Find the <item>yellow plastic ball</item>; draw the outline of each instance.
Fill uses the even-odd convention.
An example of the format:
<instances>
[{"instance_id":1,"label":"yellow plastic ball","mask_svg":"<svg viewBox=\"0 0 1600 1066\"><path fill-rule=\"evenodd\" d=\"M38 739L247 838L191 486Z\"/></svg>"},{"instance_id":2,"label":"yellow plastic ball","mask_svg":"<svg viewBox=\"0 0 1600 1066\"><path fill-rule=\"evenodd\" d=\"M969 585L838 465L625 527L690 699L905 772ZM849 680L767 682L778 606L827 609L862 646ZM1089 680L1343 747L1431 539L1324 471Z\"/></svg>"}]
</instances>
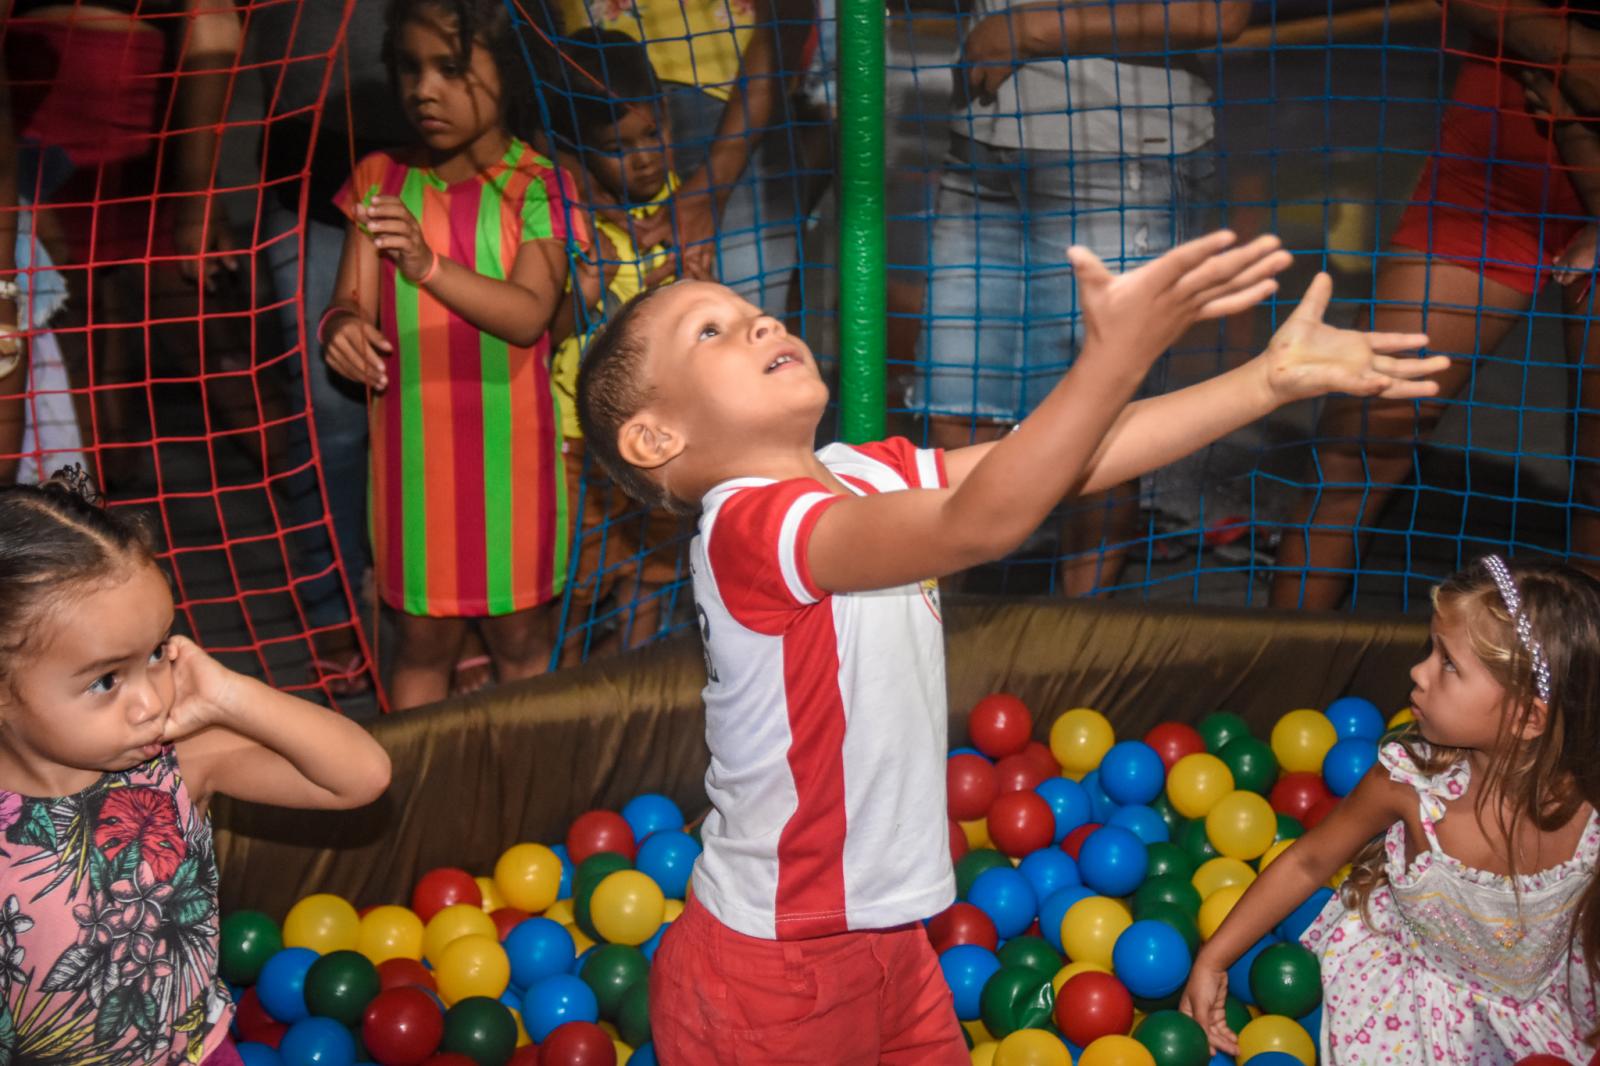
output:
<instances>
[{"instance_id":1,"label":"yellow plastic ball","mask_svg":"<svg viewBox=\"0 0 1600 1066\"><path fill-rule=\"evenodd\" d=\"M1277 828L1276 815L1267 800L1256 793L1240 790L1226 795L1216 803L1206 815L1207 838L1222 855L1243 860L1257 859L1272 846Z\"/></svg>"},{"instance_id":2,"label":"yellow plastic ball","mask_svg":"<svg viewBox=\"0 0 1600 1066\"><path fill-rule=\"evenodd\" d=\"M1191 882L1203 900L1225 887L1236 885L1249 885L1255 878L1257 873L1241 860L1225 857L1219 857L1202 864L1192 877Z\"/></svg>"},{"instance_id":3,"label":"yellow plastic ball","mask_svg":"<svg viewBox=\"0 0 1600 1066\"><path fill-rule=\"evenodd\" d=\"M1133 922L1127 909L1117 900L1101 896L1082 899L1069 908L1062 919L1061 938L1068 958L1072 961L1089 961L1109 970L1112 965L1112 954L1116 940Z\"/></svg>"},{"instance_id":4,"label":"yellow plastic ball","mask_svg":"<svg viewBox=\"0 0 1600 1066\"><path fill-rule=\"evenodd\" d=\"M575 923L575 910L573 902L570 898L559 899L552 904L543 912L543 916L562 925Z\"/></svg>"},{"instance_id":5,"label":"yellow plastic ball","mask_svg":"<svg viewBox=\"0 0 1600 1066\"><path fill-rule=\"evenodd\" d=\"M1236 884L1223 887L1203 899L1197 915L1197 925L1202 939L1209 940L1221 925L1233 908L1248 889L1247 885Z\"/></svg>"},{"instance_id":6,"label":"yellow plastic ball","mask_svg":"<svg viewBox=\"0 0 1600 1066\"><path fill-rule=\"evenodd\" d=\"M1407 706L1402 708L1398 711L1388 720L1386 728L1391 730L1416 721L1411 707Z\"/></svg>"},{"instance_id":7,"label":"yellow plastic ball","mask_svg":"<svg viewBox=\"0 0 1600 1066\"><path fill-rule=\"evenodd\" d=\"M493 879L486 877L478 876L473 879L478 886L482 900L481 909L487 913L491 913L508 905Z\"/></svg>"},{"instance_id":8,"label":"yellow plastic ball","mask_svg":"<svg viewBox=\"0 0 1600 1066\"><path fill-rule=\"evenodd\" d=\"M620 870L606 876L595 889L590 904L592 923L602 938L609 943L637 946L649 940L663 923L665 899L659 887L648 875L635 870Z\"/></svg>"},{"instance_id":9,"label":"yellow plastic ball","mask_svg":"<svg viewBox=\"0 0 1600 1066\"><path fill-rule=\"evenodd\" d=\"M551 849L541 844L523 843L507 849L496 862L493 881L507 905L535 914L546 913L557 900L562 876L562 866L559 856Z\"/></svg>"},{"instance_id":10,"label":"yellow plastic ball","mask_svg":"<svg viewBox=\"0 0 1600 1066\"><path fill-rule=\"evenodd\" d=\"M392 905L384 905L373 908L360 918L356 949L376 965L391 958L421 959L424 927L420 918L408 908Z\"/></svg>"},{"instance_id":11,"label":"yellow plastic ball","mask_svg":"<svg viewBox=\"0 0 1600 1066\"><path fill-rule=\"evenodd\" d=\"M1249 1022L1238 1034L1239 1051L1237 1058L1242 1064L1257 1055L1273 1051L1286 1053L1298 1059L1307 1066L1315 1066L1316 1046L1307 1031L1295 1021L1285 1016L1263 1014Z\"/></svg>"},{"instance_id":12,"label":"yellow plastic ball","mask_svg":"<svg viewBox=\"0 0 1600 1066\"><path fill-rule=\"evenodd\" d=\"M454 940L467 935L481 935L497 941L497 930L492 919L477 906L469 904L454 904L441 910L425 924L423 936L423 956L433 966L438 967L445 947Z\"/></svg>"},{"instance_id":13,"label":"yellow plastic ball","mask_svg":"<svg viewBox=\"0 0 1600 1066\"><path fill-rule=\"evenodd\" d=\"M434 973L440 996L447 1006L473 996L482 996L498 999L509 985L510 967L506 952L492 936L469 934L450 941L444 948L435 967Z\"/></svg>"},{"instance_id":14,"label":"yellow plastic ball","mask_svg":"<svg viewBox=\"0 0 1600 1066\"><path fill-rule=\"evenodd\" d=\"M341 950L355 950L358 942L360 919L354 907L340 896L322 893L305 897L294 905L287 914L282 926L282 934L285 947L306 947L323 954Z\"/></svg>"},{"instance_id":15,"label":"yellow plastic ball","mask_svg":"<svg viewBox=\"0 0 1600 1066\"><path fill-rule=\"evenodd\" d=\"M994 1054L994 1066L1072 1066L1069 1053L1061 1040L1041 1029L1021 1029L1010 1034L1001 1041Z\"/></svg>"},{"instance_id":16,"label":"yellow plastic ball","mask_svg":"<svg viewBox=\"0 0 1600 1066\"><path fill-rule=\"evenodd\" d=\"M1288 712L1273 727L1270 739L1271 749L1285 772L1320 772L1324 758L1338 739L1336 729L1326 715L1317 710L1301 709Z\"/></svg>"},{"instance_id":17,"label":"yellow plastic ball","mask_svg":"<svg viewBox=\"0 0 1600 1066\"><path fill-rule=\"evenodd\" d=\"M1079 1057L1077 1066L1156 1066L1153 1056L1145 1046L1131 1036L1107 1035L1099 1038L1090 1043Z\"/></svg>"},{"instance_id":18,"label":"yellow plastic ball","mask_svg":"<svg viewBox=\"0 0 1600 1066\"><path fill-rule=\"evenodd\" d=\"M580 956L591 947L595 946L595 942L574 923L563 926L573 939L575 947L575 956Z\"/></svg>"},{"instance_id":19,"label":"yellow plastic ball","mask_svg":"<svg viewBox=\"0 0 1600 1066\"><path fill-rule=\"evenodd\" d=\"M993 1066L998 1046L993 1040L975 1043L970 1052L972 1066Z\"/></svg>"},{"instance_id":20,"label":"yellow plastic ball","mask_svg":"<svg viewBox=\"0 0 1600 1066\"><path fill-rule=\"evenodd\" d=\"M1103 757L1115 742L1115 733L1108 719L1097 711L1087 708L1076 708L1065 712L1053 723L1050 733L1050 748L1058 764L1067 772L1082 775L1098 767Z\"/></svg>"},{"instance_id":21,"label":"yellow plastic ball","mask_svg":"<svg viewBox=\"0 0 1600 1066\"><path fill-rule=\"evenodd\" d=\"M1285 852L1296 841L1292 838L1275 842L1261 857L1257 865L1258 872L1264 872L1270 864Z\"/></svg>"},{"instance_id":22,"label":"yellow plastic ball","mask_svg":"<svg viewBox=\"0 0 1600 1066\"><path fill-rule=\"evenodd\" d=\"M1352 864L1346 863L1331 877L1328 883L1328 887L1336 891L1340 888L1343 883L1350 875L1353 869Z\"/></svg>"},{"instance_id":23,"label":"yellow plastic ball","mask_svg":"<svg viewBox=\"0 0 1600 1066\"><path fill-rule=\"evenodd\" d=\"M1068 963L1059 969L1052 979L1053 989L1058 995L1062 986L1073 977L1086 972L1111 973L1108 969L1095 963L1086 961Z\"/></svg>"},{"instance_id":24,"label":"yellow plastic ball","mask_svg":"<svg viewBox=\"0 0 1600 1066\"><path fill-rule=\"evenodd\" d=\"M516 1024L517 1029L516 1048L527 1046L532 1043L531 1037L528 1033L522 1019L521 1011L508 1008Z\"/></svg>"},{"instance_id":25,"label":"yellow plastic ball","mask_svg":"<svg viewBox=\"0 0 1600 1066\"><path fill-rule=\"evenodd\" d=\"M973 1020L961 1022L975 1046L988 1043L997 1045L998 1041L991 1034L981 1020Z\"/></svg>"},{"instance_id":26,"label":"yellow plastic ball","mask_svg":"<svg viewBox=\"0 0 1600 1066\"><path fill-rule=\"evenodd\" d=\"M663 924L670 924L683 914L685 907L684 901L673 899L667 899L664 905Z\"/></svg>"},{"instance_id":27,"label":"yellow plastic ball","mask_svg":"<svg viewBox=\"0 0 1600 1066\"><path fill-rule=\"evenodd\" d=\"M613 1041L617 1062L617 1066L625 1066L633 1054L633 1049L628 1045L619 1039Z\"/></svg>"},{"instance_id":28,"label":"yellow plastic ball","mask_svg":"<svg viewBox=\"0 0 1600 1066\"><path fill-rule=\"evenodd\" d=\"M1193 753L1178 760L1172 767L1168 775L1166 787L1168 797L1173 806L1183 817L1193 819L1205 817L1220 800L1234 791L1234 780L1230 769L1219 757L1208 753Z\"/></svg>"},{"instance_id":29,"label":"yellow plastic ball","mask_svg":"<svg viewBox=\"0 0 1600 1066\"><path fill-rule=\"evenodd\" d=\"M980 818L958 823L966 839L969 848L974 850L992 847L991 841L988 831L986 818Z\"/></svg>"}]
</instances>

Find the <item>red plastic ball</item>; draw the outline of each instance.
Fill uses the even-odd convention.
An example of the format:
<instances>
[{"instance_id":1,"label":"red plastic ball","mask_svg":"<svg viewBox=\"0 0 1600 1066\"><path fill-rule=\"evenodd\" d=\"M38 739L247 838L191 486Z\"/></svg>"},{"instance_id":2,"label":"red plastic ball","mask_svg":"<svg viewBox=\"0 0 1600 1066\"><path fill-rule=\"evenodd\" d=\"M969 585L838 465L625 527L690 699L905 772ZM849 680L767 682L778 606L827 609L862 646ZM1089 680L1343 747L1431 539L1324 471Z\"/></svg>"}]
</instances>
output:
<instances>
[{"instance_id":1,"label":"red plastic ball","mask_svg":"<svg viewBox=\"0 0 1600 1066\"><path fill-rule=\"evenodd\" d=\"M1189 754L1204 753L1207 749L1203 738L1196 729L1186 724L1174 722L1163 722L1150 729L1144 737L1145 743L1155 750L1168 770L1180 759Z\"/></svg>"},{"instance_id":2,"label":"red plastic ball","mask_svg":"<svg viewBox=\"0 0 1600 1066\"><path fill-rule=\"evenodd\" d=\"M1030 740L1033 728L1032 714L1022 700L1007 694L995 694L982 698L970 713L968 724L968 733L973 745L989 757L997 760L1023 751Z\"/></svg>"},{"instance_id":3,"label":"red plastic ball","mask_svg":"<svg viewBox=\"0 0 1600 1066\"><path fill-rule=\"evenodd\" d=\"M1102 1036L1128 1034L1133 1025L1134 1005L1130 992L1112 975L1095 972L1085 972L1074 976L1063 984L1056 998L1054 1016L1058 1027L1067 1039L1080 1046L1086 1046Z\"/></svg>"},{"instance_id":4,"label":"red plastic ball","mask_svg":"<svg viewBox=\"0 0 1600 1066\"><path fill-rule=\"evenodd\" d=\"M433 1056L424 1061L423 1066L478 1066L475 1060L464 1054L453 1052L444 1052Z\"/></svg>"},{"instance_id":5,"label":"red plastic ball","mask_svg":"<svg viewBox=\"0 0 1600 1066\"><path fill-rule=\"evenodd\" d=\"M444 1018L440 1007L428 993L413 985L384 991L372 1000L363 1014L361 1036L364 1045L376 1060L388 1066L417 1066L436 1052L444 1034Z\"/></svg>"},{"instance_id":6,"label":"red plastic ball","mask_svg":"<svg viewBox=\"0 0 1600 1066\"><path fill-rule=\"evenodd\" d=\"M976 944L994 952L998 946L998 935L993 920L979 908L969 903L957 902L930 920L926 928L926 933L936 954L941 954L955 945Z\"/></svg>"},{"instance_id":7,"label":"red plastic ball","mask_svg":"<svg viewBox=\"0 0 1600 1066\"><path fill-rule=\"evenodd\" d=\"M1269 792L1269 803L1276 812L1287 815L1303 822L1307 812L1321 800L1333 796L1319 774L1311 772L1297 772L1282 775Z\"/></svg>"},{"instance_id":8,"label":"red plastic ball","mask_svg":"<svg viewBox=\"0 0 1600 1066\"><path fill-rule=\"evenodd\" d=\"M515 1050L509 1060L507 1060L506 1066L541 1066L538 1045L528 1044Z\"/></svg>"},{"instance_id":9,"label":"red plastic ball","mask_svg":"<svg viewBox=\"0 0 1600 1066\"><path fill-rule=\"evenodd\" d=\"M631 863L636 857L637 845L631 828L620 814L607 810L591 810L579 816L569 828L566 841L570 859L575 868L593 855L602 852L612 852L622 855Z\"/></svg>"},{"instance_id":10,"label":"red plastic ball","mask_svg":"<svg viewBox=\"0 0 1600 1066\"><path fill-rule=\"evenodd\" d=\"M957 863L967 854L969 847L965 833L952 817L949 821L950 835L950 847L952 863Z\"/></svg>"},{"instance_id":11,"label":"red plastic ball","mask_svg":"<svg viewBox=\"0 0 1600 1066\"><path fill-rule=\"evenodd\" d=\"M581 1021L564 1023L551 1032L540 1046L539 1066L616 1066L616 1052L612 1040L597 1024Z\"/></svg>"},{"instance_id":12,"label":"red plastic ball","mask_svg":"<svg viewBox=\"0 0 1600 1066\"><path fill-rule=\"evenodd\" d=\"M1080 849L1088 836L1101 827L1101 823L1087 823L1074 829L1064 838L1061 847L1072 858L1076 861L1079 856Z\"/></svg>"},{"instance_id":13,"label":"red plastic ball","mask_svg":"<svg viewBox=\"0 0 1600 1066\"><path fill-rule=\"evenodd\" d=\"M1556 1055L1545 1053L1538 1053L1518 1059L1515 1066L1573 1066L1570 1062ZM1600 1052L1597 1052L1595 1057L1591 1059L1591 1063L1600 1058Z\"/></svg>"},{"instance_id":14,"label":"red plastic ball","mask_svg":"<svg viewBox=\"0 0 1600 1066\"><path fill-rule=\"evenodd\" d=\"M987 816L988 833L996 848L1012 858L1021 858L1051 844L1054 835L1055 819L1049 803L1034 790L1008 792L997 798Z\"/></svg>"},{"instance_id":15,"label":"red plastic ball","mask_svg":"<svg viewBox=\"0 0 1600 1066\"><path fill-rule=\"evenodd\" d=\"M377 966L381 990L413 986L429 991L437 991L437 984L432 972L419 961L407 958L392 958L384 961Z\"/></svg>"},{"instance_id":16,"label":"red plastic ball","mask_svg":"<svg viewBox=\"0 0 1600 1066\"><path fill-rule=\"evenodd\" d=\"M255 987L251 987L244 992L237 1005L233 1023L235 1031L242 1041L259 1043L276 1049L287 1030L288 1026L275 1020L261 1004Z\"/></svg>"},{"instance_id":17,"label":"red plastic ball","mask_svg":"<svg viewBox=\"0 0 1600 1066\"><path fill-rule=\"evenodd\" d=\"M490 916L496 927L497 939L503 940L513 928L531 916L528 912L513 907L502 907L491 912Z\"/></svg>"},{"instance_id":18,"label":"red plastic ball","mask_svg":"<svg viewBox=\"0 0 1600 1066\"><path fill-rule=\"evenodd\" d=\"M1317 825L1336 809L1340 802L1338 797L1328 796L1317 801L1304 815L1301 819L1304 828L1308 830L1313 828Z\"/></svg>"},{"instance_id":19,"label":"red plastic ball","mask_svg":"<svg viewBox=\"0 0 1600 1066\"><path fill-rule=\"evenodd\" d=\"M458 904L468 904L475 907L482 907L481 890L472 876L465 870L447 867L430 870L418 882L411 897L411 909L425 923L446 907Z\"/></svg>"},{"instance_id":20,"label":"red plastic ball","mask_svg":"<svg viewBox=\"0 0 1600 1066\"><path fill-rule=\"evenodd\" d=\"M958 821L970 821L986 815L999 791L994 765L981 756L963 752L948 758L946 766L948 815Z\"/></svg>"},{"instance_id":21,"label":"red plastic ball","mask_svg":"<svg viewBox=\"0 0 1600 1066\"><path fill-rule=\"evenodd\" d=\"M994 769L1000 795L1033 789L1054 774L1049 772L1044 772L1037 762L1023 752L1007 756L996 763Z\"/></svg>"},{"instance_id":22,"label":"red plastic ball","mask_svg":"<svg viewBox=\"0 0 1600 1066\"><path fill-rule=\"evenodd\" d=\"M1059 775L1061 771L1061 767L1047 745L1039 741L1034 740L1029 742L1021 754L1047 778Z\"/></svg>"}]
</instances>

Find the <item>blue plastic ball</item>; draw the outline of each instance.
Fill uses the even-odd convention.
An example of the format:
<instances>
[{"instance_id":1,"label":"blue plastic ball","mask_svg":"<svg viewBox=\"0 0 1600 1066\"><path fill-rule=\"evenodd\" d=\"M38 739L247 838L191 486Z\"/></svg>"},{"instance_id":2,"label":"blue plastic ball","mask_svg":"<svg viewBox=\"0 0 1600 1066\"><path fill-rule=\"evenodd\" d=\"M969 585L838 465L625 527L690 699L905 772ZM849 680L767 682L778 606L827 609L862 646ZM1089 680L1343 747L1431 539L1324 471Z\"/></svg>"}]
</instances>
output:
<instances>
[{"instance_id":1,"label":"blue plastic ball","mask_svg":"<svg viewBox=\"0 0 1600 1066\"><path fill-rule=\"evenodd\" d=\"M1143 805L1123 806L1113 813L1106 824L1130 830L1147 845L1169 841L1170 833L1165 819L1154 808Z\"/></svg>"},{"instance_id":2,"label":"blue plastic ball","mask_svg":"<svg viewBox=\"0 0 1600 1066\"><path fill-rule=\"evenodd\" d=\"M1286 1052L1278 1051L1266 1051L1253 1056L1246 1061L1242 1066L1303 1066L1300 1059Z\"/></svg>"},{"instance_id":3,"label":"blue plastic ball","mask_svg":"<svg viewBox=\"0 0 1600 1066\"><path fill-rule=\"evenodd\" d=\"M1359 783L1362 778L1377 762L1378 746L1375 741L1364 738L1344 738L1335 743L1325 756L1322 766L1322 775L1330 791L1336 796L1342 797L1348 795Z\"/></svg>"},{"instance_id":4,"label":"blue plastic ball","mask_svg":"<svg viewBox=\"0 0 1600 1066\"><path fill-rule=\"evenodd\" d=\"M283 1036L278 1050L283 1066L353 1066L356 1054L355 1040L348 1028L336 1020L324 1017L309 1017L292 1025Z\"/></svg>"},{"instance_id":5,"label":"blue plastic ball","mask_svg":"<svg viewBox=\"0 0 1600 1066\"><path fill-rule=\"evenodd\" d=\"M1036 792L1049 802L1056 823L1052 842L1059 845L1072 830L1093 820L1092 803L1090 796L1080 783L1064 777L1056 776L1047 779L1036 787Z\"/></svg>"},{"instance_id":6,"label":"blue plastic ball","mask_svg":"<svg viewBox=\"0 0 1600 1066\"><path fill-rule=\"evenodd\" d=\"M667 830L681 830L685 824L682 812L676 803L669 798L660 794L646 793L632 798L622 809L620 813L633 831L635 840L644 841L651 833Z\"/></svg>"},{"instance_id":7,"label":"blue plastic ball","mask_svg":"<svg viewBox=\"0 0 1600 1066\"><path fill-rule=\"evenodd\" d=\"M1024 858L1017 868L1029 882L1037 899L1043 900L1060 888L1082 884L1076 864L1073 859L1058 847L1047 847L1034 852Z\"/></svg>"},{"instance_id":8,"label":"blue plastic ball","mask_svg":"<svg viewBox=\"0 0 1600 1066\"><path fill-rule=\"evenodd\" d=\"M1269 933L1252 945L1227 971L1229 991L1237 998L1248 1005L1255 1006L1256 1002L1250 987L1249 975L1250 967L1264 949L1279 941L1276 936Z\"/></svg>"},{"instance_id":9,"label":"blue plastic ball","mask_svg":"<svg viewBox=\"0 0 1600 1066\"><path fill-rule=\"evenodd\" d=\"M648 961L653 963L655 955L659 949L664 936L671 923L664 922L650 938L640 945L639 949Z\"/></svg>"},{"instance_id":10,"label":"blue plastic ball","mask_svg":"<svg viewBox=\"0 0 1600 1066\"><path fill-rule=\"evenodd\" d=\"M526 992L514 985L509 985L498 998L501 1004L511 1010L520 1012L522 1008L522 1000Z\"/></svg>"},{"instance_id":11,"label":"blue plastic ball","mask_svg":"<svg viewBox=\"0 0 1600 1066\"><path fill-rule=\"evenodd\" d=\"M1303 1017L1297 1020L1299 1025L1306 1030L1314 1042L1320 1042L1320 1033L1323 1017L1323 1008L1320 1003L1315 1009Z\"/></svg>"},{"instance_id":12,"label":"blue plastic ball","mask_svg":"<svg viewBox=\"0 0 1600 1066\"><path fill-rule=\"evenodd\" d=\"M1110 799L1120 805L1144 805L1155 799L1165 786L1165 766L1160 757L1150 745L1138 740L1128 740L1116 743L1106 752L1098 768L1100 785Z\"/></svg>"},{"instance_id":13,"label":"blue plastic ball","mask_svg":"<svg viewBox=\"0 0 1600 1066\"><path fill-rule=\"evenodd\" d=\"M958 755L967 754L976 755L988 762L993 763L992 759L974 747L968 746L962 746L950 750L947 757L954 757Z\"/></svg>"},{"instance_id":14,"label":"blue plastic ball","mask_svg":"<svg viewBox=\"0 0 1600 1066\"><path fill-rule=\"evenodd\" d=\"M1001 866L983 872L974 882L968 894L968 901L990 917L1000 938L1007 939L1017 936L1026 931L1037 915L1038 900L1028 879L1018 870L1009 866Z\"/></svg>"},{"instance_id":15,"label":"blue plastic ball","mask_svg":"<svg viewBox=\"0 0 1600 1066\"><path fill-rule=\"evenodd\" d=\"M684 900L695 862L701 851L701 846L693 837L680 829L670 830L659 830L643 840L637 852L635 867L655 881L666 898Z\"/></svg>"},{"instance_id":16,"label":"blue plastic ball","mask_svg":"<svg viewBox=\"0 0 1600 1066\"><path fill-rule=\"evenodd\" d=\"M940 967L952 993L958 1018L963 1021L973 1021L981 1016L980 1004L983 987L990 977L1000 969L1000 962L995 953L979 945L958 945L947 950L939 957Z\"/></svg>"},{"instance_id":17,"label":"blue plastic ball","mask_svg":"<svg viewBox=\"0 0 1600 1066\"><path fill-rule=\"evenodd\" d=\"M572 936L562 925L548 918L532 917L519 923L507 934L502 944L510 964L512 984L525 990L544 978L569 971L574 961L576 950Z\"/></svg>"},{"instance_id":18,"label":"blue plastic ball","mask_svg":"<svg viewBox=\"0 0 1600 1066\"><path fill-rule=\"evenodd\" d=\"M523 1000L522 1021L529 1035L535 1043L542 1043L556 1027L572 1021L598 1022L598 1004L594 993L584 981L572 974L561 974L545 978L529 988Z\"/></svg>"},{"instance_id":19,"label":"blue plastic ball","mask_svg":"<svg viewBox=\"0 0 1600 1066\"><path fill-rule=\"evenodd\" d=\"M283 1066L283 1061L277 1050L267 1045L254 1042L243 1042L237 1044L235 1049L245 1066Z\"/></svg>"},{"instance_id":20,"label":"blue plastic ball","mask_svg":"<svg viewBox=\"0 0 1600 1066\"><path fill-rule=\"evenodd\" d=\"M549 849L555 853L562 863L562 873L558 891L558 898L569 898L573 890L573 880L575 873L575 867L565 844L551 844Z\"/></svg>"},{"instance_id":21,"label":"blue plastic ball","mask_svg":"<svg viewBox=\"0 0 1600 1066\"><path fill-rule=\"evenodd\" d=\"M1130 830L1118 826L1106 825L1090 834L1083 842L1078 858L1079 873L1084 883L1101 895L1119 897L1131 895L1145 879L1148 863L1148 849L1144 842Z\"/></svg>"},{"instance_id":22,"label":"blue plastic ball","mask_svg":"<svg viewBox=\"0 0 1600 1066\"><path fill-rule=\"evenodd\" d=\"M1324 713L1334 727L1339 738L1362 738L1377 742L1386 730L1385 718L1377 706L1370 701L1360 697L1342 697L1332 702Z\"/></svg>"},{"instance_id":23,"label":"blue plastic ball","mask_svg":"<svg viewBox=\"0 0 1600 1066\"><path fill-rule=\"evenodd\" d=\"M1311 896L1294 909L1277 927L1275 931L1277 935L1287 942L1298 943L1300 937L1318 917L1334 894L1332 889L1321 887L1314 891Z\"/></svg>"},{"instance_id":24,"label":"blue plastic ball","mask_svg":"<svg viewBox=\"0 0 1600 1066\"><path fill-rule=\"evenodd\" d=\"M582 970L589 957L599 945L595 944L588 947L581 953L577 955L571 967L569 972L574 975L581 975Z\"/></svg>"},{"instance_id":25,"label":"blue plastic ball","mask_svg":"<svg viewBox=\"0 0 1600 1066\"><path fill-rule=\"evenodd\" d=\"M653 1042L646 1042L638 1047L628 1061L629 1066L658 1066L658 1060L653 1047Z\"/></svg>"},{"instance_id":26,"label":"blue plastic ball","mask_svg":"<svg viewBox=\"0 0 1600 1066\"><path fill-rule=\"evenodd\" d=\"M1065 915L1072 905L1083 899L1096 895L1092 889L1079 885L1062 888L1044 899L1039 906L1039 919L1042 936L1059 952L1064 952L1061 935L1061 926Z\"/></svg>"},{"instance_id":27,"label":"blue plastic ball","mask_svg":"<svg viewBox=\"0 0 1600 1066\"><path fill-rule=\"evenodd\" d=\"M1174 927L1164 922L1152 920L1135 921L1121 933L1113 948L1113 972L1134 996L1149 999L1159 999L1170 995L1183 986L1187 979L1192 961L1186 940Z\"/></svg>"},{"instance_id":28,"label":"blue plastic ball","mask_svg":"<svg viewBox=\"0 0 1600 1066\"><path fill-rule=\"evenodd\" d=\"M311 948L293 947L281 950L272 956L263 966L256 985L258 996L263 1007L276 1021L291 1025L308 1017L309 1012L304 999L305 975L320 956Z\"/></svg>"},{"instance_id":29,"label":"blue plastic ball","mask_svg":"<svg viewBox=\"0 0 1600 1066\"><path fill-rule=\"evenodd\" d=\"M1116 809L1117 805L1104 790L1099 779L1099 770L1088 772L1080 782L1088 795L1091 803L1091 821L1104 825Z\"/></svg>"}]
</instances>

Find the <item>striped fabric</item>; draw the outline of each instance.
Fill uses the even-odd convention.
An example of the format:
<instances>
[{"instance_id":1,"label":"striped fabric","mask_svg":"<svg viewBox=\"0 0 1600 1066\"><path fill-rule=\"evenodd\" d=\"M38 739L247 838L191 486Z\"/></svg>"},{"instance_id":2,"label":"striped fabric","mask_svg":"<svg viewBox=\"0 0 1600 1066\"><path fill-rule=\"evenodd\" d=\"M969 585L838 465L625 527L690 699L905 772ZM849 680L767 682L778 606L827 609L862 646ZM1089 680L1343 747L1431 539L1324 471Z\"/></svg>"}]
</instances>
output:
<instances>
[{"instance_id":1,"label":"striped fabric","mask_svg":"<svg viewBox=\"0 0 1600 1066\"><path fill-rule=\"evenodd\" d=\"M389 389L371 403L371 533L378 590L388 605L412 615L471 617L508 614L545 603L561 592L567 571L567 517L557 403L549 377L550 338L519 348L473 327L403 276L383 258L378 322L392 346ZM505 279L523 242L568 238L569 177L523 142L514 140L500 164L467 180L448 186L431 172L386 152L365 157L335 202L352 221L356 202L378 194L398 196L418 220L431 248L487 277Z\"/></svg>"}]
</instances>

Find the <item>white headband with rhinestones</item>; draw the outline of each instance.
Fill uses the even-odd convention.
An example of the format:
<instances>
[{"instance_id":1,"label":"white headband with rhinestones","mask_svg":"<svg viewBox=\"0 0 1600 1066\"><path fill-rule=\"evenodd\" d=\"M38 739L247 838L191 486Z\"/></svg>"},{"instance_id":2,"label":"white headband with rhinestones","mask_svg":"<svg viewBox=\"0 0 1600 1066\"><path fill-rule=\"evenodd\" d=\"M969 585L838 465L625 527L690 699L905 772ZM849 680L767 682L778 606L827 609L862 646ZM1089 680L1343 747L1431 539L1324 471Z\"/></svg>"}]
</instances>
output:
<instances>
[{"instance_id":1,"label":"white headband with rhinestones","mask_svg":"<svg viewBox=\"0 0 1600 1066\"><path fill-rule=\"evenodd\" d=\"M1515 627L1520 641L1532 660L1536 690L1540 699L1548 702L1550 698L1551 678L1549 663L1541 644L1533 635L1531 624L1522 610L1518 588L1504 560L1497 555L1489 555L1483 558L1483 564L1495 580Z\"/></svg>"}]
</instances>

